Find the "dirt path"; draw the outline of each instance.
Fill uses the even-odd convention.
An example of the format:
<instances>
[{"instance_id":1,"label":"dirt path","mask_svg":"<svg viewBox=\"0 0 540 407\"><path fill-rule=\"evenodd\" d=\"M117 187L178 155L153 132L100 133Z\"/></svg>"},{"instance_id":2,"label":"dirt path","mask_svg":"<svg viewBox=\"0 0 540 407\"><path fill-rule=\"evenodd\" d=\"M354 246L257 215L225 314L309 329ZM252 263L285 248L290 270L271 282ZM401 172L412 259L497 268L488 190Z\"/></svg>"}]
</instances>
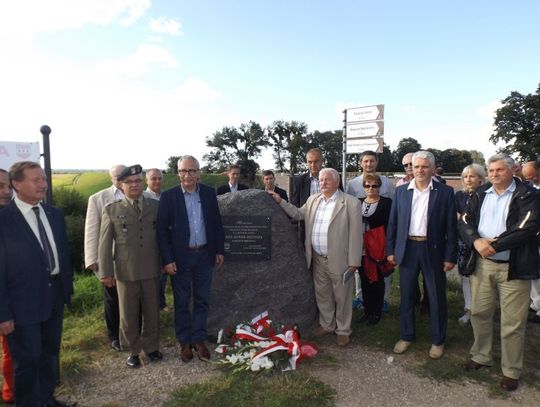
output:
<instances>
[{"instance_id":1,"label":"dirt path","mask_svg":"<svg viewBox=\"0 0 540 407\"><path fill-rule=\"evenodd\" d=\"M539 406L540 392L524 384L507 399L494 399L489 397L486 387L475 383L458 384L454 383L445 384L419 377L405 367L408 358L396 357L390 353L374 351L353 343L346 349L339 348L329 341L324 341L321 347L321 361L299 366L315 377L333 387L338 393L336 402L338 406L450 406ZM164 362L146 365L136 371L125 367L125 354L112 353L99 363L97 363L75 383L69 383L62 397L78 401L80 406L106 406L113 407L160 406L167 400L170 392L177 387L201 381L207 378L221 373L213 369L212 365L195 360L191 363L185 364L179 361L179 347L171 347L163 349L165 357ZM444 364L444 357L440 362Z\"/></svg>"}]
</instances>

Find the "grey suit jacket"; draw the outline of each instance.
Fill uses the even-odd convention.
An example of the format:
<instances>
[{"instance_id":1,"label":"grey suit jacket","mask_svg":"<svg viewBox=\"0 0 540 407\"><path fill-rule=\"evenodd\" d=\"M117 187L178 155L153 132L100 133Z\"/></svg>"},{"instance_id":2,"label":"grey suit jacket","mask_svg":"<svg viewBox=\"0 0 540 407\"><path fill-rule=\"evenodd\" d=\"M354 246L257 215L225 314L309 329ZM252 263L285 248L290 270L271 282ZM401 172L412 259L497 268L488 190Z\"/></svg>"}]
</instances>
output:
<instances>
[{"instance_id":1,"label":"grey suit jacket","mask_svg":"<svg viewBox=\"0 0 540 407\"><path fill-rule=\"evenodd\" d=\"M342 192L338 191L337 201L328 228L327 238L328 250L328 261L330 273L341 274L350 266L360 266L361 262L363 239L363 227L360 200ZM313 253L311 241L312 237L313 223L321 195L320 193L309 197L306 203L300 209L293 205L282 200L280 205L285 212L291 217L296 220L304 220L306 233L305 242L306 261L309 268L311 265Z\"/></svg>"},{"instance_id":2,"label":"grey suit jacket","mask_svg":"<svg viewBox=\"0 0 540 407\"><path fill-rule=\"evenodd\" d=\"M90 196L88 202L85 224L84 244L85 264L85 268L98 263L98 249L100 228L103 210L105 206L115 200L113 186L102 190Z\"/></svg>"}]
</instances>

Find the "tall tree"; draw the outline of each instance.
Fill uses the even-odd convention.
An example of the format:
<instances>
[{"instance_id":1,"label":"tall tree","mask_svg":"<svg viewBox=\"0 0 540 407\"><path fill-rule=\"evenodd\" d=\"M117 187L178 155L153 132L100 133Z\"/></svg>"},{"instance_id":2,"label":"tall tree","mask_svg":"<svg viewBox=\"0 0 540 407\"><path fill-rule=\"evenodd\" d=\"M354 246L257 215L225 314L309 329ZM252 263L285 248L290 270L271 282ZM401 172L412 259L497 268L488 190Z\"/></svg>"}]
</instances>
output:
<instances>
[{"instance_id":1,"label":"tall tree","mask_svg":"<svg viewBox=\"0 0 540 407\"><path fill-rule=\"evenodd\" d=\"M523 95L516 91L511 92L510 96L506 97L502 102L503 106L497 110L494 121L495 131L490 137L490 141L495 144L502 141L508 144L498 151L510 154L517 153L522 160L536 160L540 152L540 83L535 94Z\"/></svg>"},{"instance_id":2,"label":"tall tree","mask_svg":"<svg viewBox=\"0 0 540 407\"><path fill-rule=\"evenodd\" d=\"M181 157L182 156L171 156L167 159L166 163L167 167L167 172L169 173L176 174L177 172L177 166L178 162Z\"/></svg>"},{"instance_id":3,"label":"tall tree","mask_svg":"<svg viewBox=\"0 0 540 407\"><path fill-rule=\"evenodd\" d=\"M270 144L267 136L259 124L252 121L248 123L241 124L239 128L231 127L226 127L206 139L207 146L211 148L210 152L204 155L204 160L208 162L211 168L223 168L232 164L237 164L241 166L242 170L242 175L249 181L254 181L259 166L254 159L260 156L262 149Z\"/></svg>"},{"instance_id":4,"label":"tall tree","mask_svg":"<svg viewBox=\"0 0 540 407\"><path fill-rule=\"evenodd\" d=\"M410 137L408 138L404 138L400 140L396 149L393 153L394 163L397 168L402 168L402 159L405 154L422 150L421 144L415 139Z\"/></svg>"},{"instance_id":5,"label":"tall tree","mask_svg":"<svg viewBox=\"0 0 540 407\"><path fill-rule=\"evenodd\" d=\"M268 136L272 143L273 155L276 166L281 172L288 171L295 174L298 170L298 166L302 161L302 149L303 137L306 135L308 128L304 122L292 121L285 122L281 120L274 121L272 125L268 126L267 130Z\"/></svg>"},{"instance_id":6,"label":"tall tree","mask_svg":"<svg viewBox=\"0 0 540 407\"><path fill-rule=\"evenodd\" d=\"M485 158L482 152L481 152L477 150L472 150L468 151L470 152L473 163L479 164L480 165L485 166Z\"/></svg>"}]
</instances>

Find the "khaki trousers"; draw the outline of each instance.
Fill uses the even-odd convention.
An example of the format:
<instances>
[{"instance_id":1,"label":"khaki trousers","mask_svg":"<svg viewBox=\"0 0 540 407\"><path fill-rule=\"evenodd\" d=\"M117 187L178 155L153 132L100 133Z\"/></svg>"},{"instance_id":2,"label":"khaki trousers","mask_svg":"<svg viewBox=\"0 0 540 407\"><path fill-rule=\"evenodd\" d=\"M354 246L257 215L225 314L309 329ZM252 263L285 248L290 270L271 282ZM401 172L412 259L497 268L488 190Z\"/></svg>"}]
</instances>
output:
<instances>
[{"instance_id":1,"label":"khaki trousers","mask_svg":"<svg viewBox=\"0 0 540 407\"><path fill-rule=\"evenodd\" d=\"M138 355L143 349L146 355L159 349L159 277L135 281L116 281L118 290L120 317L120 342L123 350L129 351L133 355ZM142 312L142 327L139 326L139 312Z\"/></svg>"},{"instance_id":2,"label":"khaki trousers","mask_svg":"<svg viewBox=\"0 0 540 407\"><path fill-rule=\"evenodd\" d=\"M523 362L525 333L529 303L530 281L526 280L514 280L508 281L508 263L499 264L486 259L478 258L476 269L471 278L472 299L471 312L471 322L474 334L474 343L470 351L473 361L490 367L493 363L492 349L493 335L493 319L498 300L501 310L501 366L504 376L515 379L519 379L522 370Z\"/></svg>"},{"instance_id":3,"label":"khaki trousers","mask_svg":"<svg viewBox=\"0 0 540 407\"><path fill-rule=\"evenodd\" d=\"M319 322L321 327L327 331L334 332L338 335L345 335L349 336L352 332L351 328L352 314L352 302L354 282L353 278L349 279L346 285L342 284L342 274L344 270L329 270L328 263L328 259L313 253L312 265L316 300L317 305L319 312Z\"/></svg>"}]
</instances>

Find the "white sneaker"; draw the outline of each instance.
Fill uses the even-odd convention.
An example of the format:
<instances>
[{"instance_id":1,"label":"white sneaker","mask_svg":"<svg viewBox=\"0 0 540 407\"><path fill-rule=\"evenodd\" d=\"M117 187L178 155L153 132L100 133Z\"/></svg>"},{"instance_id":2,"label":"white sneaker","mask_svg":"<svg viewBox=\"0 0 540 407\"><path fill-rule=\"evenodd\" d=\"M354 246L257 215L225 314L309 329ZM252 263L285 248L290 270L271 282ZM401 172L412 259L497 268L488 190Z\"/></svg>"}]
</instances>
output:
<instances>
[{"instance_id":1,"label":"white sneaker","mask_svg":"<svg viewBox=\"0 0 540 407\"><path fill-rule=\"evenodd\" d=\"M461 317L458 320L459 325L463 327L467 326L470 322L470 310L466 310L465 314Z\"/></svg>"}]
</instances>

